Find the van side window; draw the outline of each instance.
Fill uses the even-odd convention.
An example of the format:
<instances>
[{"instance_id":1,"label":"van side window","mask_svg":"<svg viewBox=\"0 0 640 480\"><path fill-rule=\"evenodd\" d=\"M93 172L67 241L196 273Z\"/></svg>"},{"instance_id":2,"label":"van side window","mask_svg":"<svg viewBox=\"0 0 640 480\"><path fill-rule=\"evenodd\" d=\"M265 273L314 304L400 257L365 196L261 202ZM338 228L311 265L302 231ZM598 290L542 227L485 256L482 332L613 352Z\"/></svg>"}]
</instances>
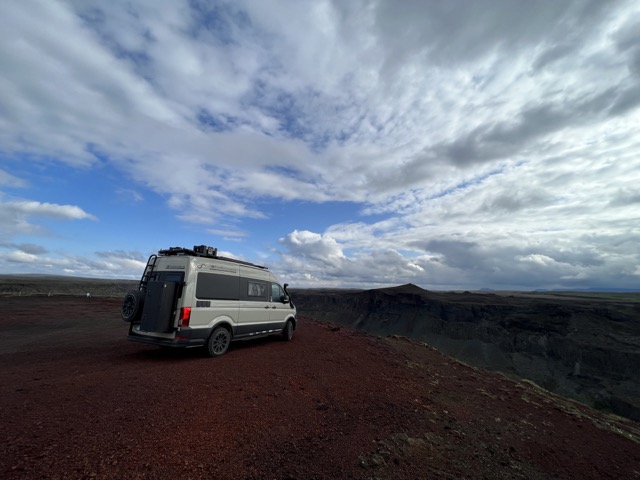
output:
<instances>
[{"instance_id":1,"label":"van side window","mask_svg":"<svg viewBox=\"0 0 640 480\"><path fill-rule=\"evenodd\" d=\"M196 298L201 299L224 300L239 300L239 282L238 277L226 275L215 274L211 273L199 272L197 276L196 294Z\"/></svg>"},{"instance_id":2,"label":"van side window","mask_svg":"<svg viewBox=\"0 0 640 480\"><path fill-rule=\"evenodd\" d=\"M271 286L271 290L272 294L271 299L272 302L281 302L281 298L283 294L283 292L280 286L280 285L273 283Z\"/></svg>"},{"instance_id":3,"label":"van side window","mask_svg":"<svg viewBox=\"0 0 640 480\"><path fill-rule=\"evenodd\" d=\"M252 300L266 300L267 296L266 287L267 287L266 283L254 281L249 280L247 283L248 287L247 293L248 297Z\"/></svg>"}]
</instances>

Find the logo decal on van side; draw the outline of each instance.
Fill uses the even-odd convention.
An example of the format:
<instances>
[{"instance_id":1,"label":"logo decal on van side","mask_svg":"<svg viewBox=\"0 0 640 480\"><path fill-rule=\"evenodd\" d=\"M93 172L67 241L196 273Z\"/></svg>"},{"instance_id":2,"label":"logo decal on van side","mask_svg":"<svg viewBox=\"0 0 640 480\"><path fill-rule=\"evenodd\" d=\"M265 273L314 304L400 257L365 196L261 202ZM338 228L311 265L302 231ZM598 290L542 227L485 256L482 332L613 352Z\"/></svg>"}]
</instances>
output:
<instances>
[{"instance_id":1,"label":"logo decal on van side","mask_svg":"<svg viewBox=\"0 0 640 480\"><path fill-rule=\"evenodd\" d=\"M233 268L231 268L215 265L209 265L209 269L213 270L222 271L233 273L237 273L237 269Z\"/></svg>"}]
</instances>

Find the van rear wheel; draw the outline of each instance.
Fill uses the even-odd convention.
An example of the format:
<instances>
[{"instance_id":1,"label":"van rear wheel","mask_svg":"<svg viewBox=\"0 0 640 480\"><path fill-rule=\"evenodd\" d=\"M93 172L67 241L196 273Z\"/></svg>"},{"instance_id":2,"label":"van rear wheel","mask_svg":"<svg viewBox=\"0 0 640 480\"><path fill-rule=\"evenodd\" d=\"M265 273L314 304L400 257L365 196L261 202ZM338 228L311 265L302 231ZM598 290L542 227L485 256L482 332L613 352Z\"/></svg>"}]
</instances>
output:
<instances>
[{"instance_id":1,"label":"van rear wheel","mask_svg":"<svg viewBox=\"0 0 640 480\"><path fill-rule=\"evenodd\" d=\"M208 353L211 357L215 357L223 355L227 351L231 341L231 333L227 328L223 327L217 327L211 334L207 343L207 347Z\"/></svg>"},{"instance_id":2,"label":"van rear wheel","mask_svg":"<svg viewBox=\"0 0 640 480\"><path fill-rule=\"evenodd\" d=\"M282 335L283 340L287 341L291 341L293 337L294 327L293 323L290 319L286 324L283 330Z\"/></svg>"}]
</instances>

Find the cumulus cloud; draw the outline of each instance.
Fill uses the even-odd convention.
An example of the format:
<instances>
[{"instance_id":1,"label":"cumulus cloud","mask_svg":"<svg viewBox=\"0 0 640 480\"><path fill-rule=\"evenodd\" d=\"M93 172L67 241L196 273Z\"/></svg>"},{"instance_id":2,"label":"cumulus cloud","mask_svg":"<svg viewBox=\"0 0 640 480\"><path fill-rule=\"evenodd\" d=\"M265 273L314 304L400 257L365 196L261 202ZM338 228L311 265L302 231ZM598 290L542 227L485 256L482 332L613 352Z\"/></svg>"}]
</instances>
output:
<instances>
[{"instance_id":1,"label":"cumulus cloud","mask_svg":"<svg viewBox=\"0 0 640 480\"><path fill-rule=\"evenodd\" d=\"M25 263L29 264L34 263L38 260L38 256L33 254L27 253L23 251L15 251L4 255L5 260L9 262L16 263Z\"/></svg>"},{"instance_id":2,"label":"cumulus cloud","mask_svg":"<svg viewBox=\"0 0 640 480\"><path fill-rule=\"evenodd\" d=\"M207 229L207 233L214 235L220 236L226 240L239 242L243 241L245 237L247 237L248 233L233 227L229 227L228 229Z\"/></svg>"},{"instance_id":3,"label":"cumulus cloud","mask_svg":"<svg viewBox=\"0 0 640 480\"><path fill-rule=\"evenodd\" d=\"M55 218L60 219L73 220L90 219L95 220L96 218L92 215L87 213L77 206L71 205L60 205L43 202L31 201L25 200L23 201L15 201L7 202L2 205L3 210L8 213L13 215L36 216Z\"/></svg>"},{"instance_id":4,"label":"cumulus cloud","mask_svg":"<svg viewBox=\"0 0 640 480\"><path fill-rule=\"evenodd\" d=\"M108 165L128 183L118 194L139 204L157 194L179 220L241 244L252 238L241 222L270 217L269 200L287 204L349 202L360 206L360 217L314 229L292 225L287 234L273 233L288 273L306 284L319 281L351 283L410 280L425 284L479 286L488 284L532 286L557 279L574 286L618 278L618 284L631 285L625 265L637 265L640 260L627 246L638 233L638 216L640 89L639 7L635 1L472 1L459 5L443 2L374 0L298 2L157 2L149 0L105 2L24 0L5 7L0 22L0 64L4 73L0 88L0 151L11 167L25 161L45 168L57 164L83 169ZM95 220L79 206L23 200L3 202L0 223L16 235L42 235L46 228L32 219ZM2 168L0 185L24 188L32 179Z\"/></svg>"},{"instance_id":5,"label":"cumulus cloud","mask_svg":"<svg viewBox=\"0 0 640 480\"><path fill-rule=\"evenodd\" d=\"M123 272L137 272L138 277L142 274L147 262L147 257L142 252L117 250L115 251L98 251L94 254L102 260L98 261L82 258L77 258L75 262L76 264L75 268L76 272L81 272L85 275L96 277L106 276L107 277L118 277Z\"/></svg>"},{"instance_id":6,"label":"cumulus cloud","mask_svg":"<svg viewBox=\"0 0 640 480\"><path fill-rule=\"evenodd\" d=\"M9 248L13 248L19 251L27 254L36 255L41 254L48 253L48 250L44 246L35 244L23 244L8 243L4 244L0 244L0 247Z\"/></svg>"},{"instance_id":7,"label":"cumulus cloud","mask_svg":"<svg viewBox=\"0 0 640 480\"><path fill-rule=\"evenodd\" d=\"M327 235L322 235L308 231L294 231L279 241L294 252L295 256L303 257L335 267L339 267L341 262L345 257L341 248L335 240Z\"/></svg>"},{"instance_id":8,"label":"cumulus cloud","mask_svg":"<svg viewBox=\"0 0 640 480\"><path fill-rule=\"evenodd\" d=\"M80 207L73 205L64 205L28 200L14 200L4 202L0 199L0 243L0 247L17 249L12 256L6 257L12 261L24 261L28 263L29 259L36 258L41 254L46 253L47 249L41 245L30 243L16 243L12 241L18 237L45 237L51 235L51 230L38 223L43 220L63 221L78 220L98 220L95 216L86 212Z\"/></svg>"},{"instance_id":9,"label":"cumulus cloud","mask_svg":"<svg viewBox=\"0 0 640 480\"><path fill-rule=\"evenodd\" d=\"M29 272L45 274L58 274L63 273L69 275L99 278L117 278L134 279L139 278L146 264L146 258L142 260L137 252L95 252L98 259L87 256L68 254L49 255L49 252L39 250L32 254L20 249L7 252L0 252L0 265L3 271L11 273L20 273Z\"/></svg>"},{"instance_id":10,"label":"cumulus cloud","mask_svg":"<svg viewBox=\"0 0 640 480\"><path fill-rule=\"evenodd\" d=\"M74 9L55 3L32 9L52 16L76 40L70 56L66 40L53 35L53 28L35 29L36 22L27 21L27 9L11 8L11 31L44 60L26 64L12 55L14 85L30 86L66 115L64 121L48 122L46 128L30 129L32 145L22 146L37 153L45 143L63 151L75 144L62 161L95 161L83 145L92 144L138 179L171 198L179 196L187 183L192 194L181 199L189 205L201 199L208 207L241 215L255 215L235 192L249 192L286 199L369 201L419 184L441 172L452 177L441 181L457 181L458 169L519 154L548 135L599 118L604 121L607 107L634 108L633 83L620 77L612 81L584 81L591 68L618 68L614 61L606 62L602 45L587 43L591 29L607 35L611 25L602 21L602 2L545 2L534 7L517 2L495 7L492 2L474 2L464 16L458 9L433 2L413 2L400 9L388 1L368 4L317 3L313 8L287 6L287 16L280 15L281 2L221 4L164 5L161 10L148 1L128 5L73 2ZM559 55L555 43L567 35L584 41L563 46L572 59L562 64L565 89L557 90L557 75L547 76L539 65L508 60L550 48ZM56 78L56 84L76 85L72 98L50 92L35 78ZM27 123L27 105L9 105L9 111ZM85 138L79 143L67 133L82 122ZM56 69L45 58L64 58L63 69ZM60 141L52 142L40 132L55 135ZM214 198L224 190L225 205ZM275 164L295 170L269 170ZM619 36L618 45L624 45L629 34ZM352 58L358 58L358 69L353 69ZM177 160L186 168L173 168ZM215 29L206 19L215 18Z\"/></svg>"},{"instance_id":11,"label":"cumulus cloud","mask_svg":"<svg viewBox=\"0 0 640 480\"><path fill-rule=\"evenodd\" d=\"M4 185L5 186L16 187L20 188L26 186L26 182L22 179L11 174L4 170L0 169L0 186Z\"/></svg>"}]
</instances>

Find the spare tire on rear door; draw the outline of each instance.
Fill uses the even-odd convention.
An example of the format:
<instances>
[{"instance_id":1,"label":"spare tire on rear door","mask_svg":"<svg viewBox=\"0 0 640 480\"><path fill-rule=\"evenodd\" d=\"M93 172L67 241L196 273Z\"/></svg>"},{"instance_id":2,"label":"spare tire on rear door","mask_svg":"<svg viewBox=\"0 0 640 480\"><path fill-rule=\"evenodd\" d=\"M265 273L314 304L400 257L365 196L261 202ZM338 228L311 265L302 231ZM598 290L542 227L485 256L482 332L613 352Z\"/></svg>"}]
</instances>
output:
<instances>
[{"instance_id":1,"label":"spare tire on rear door","mask_svg":"<svg viewBox=\"0 0 640 480\"><path fill-rule=\"evenodd\" d=\"M144 301L144 292L137 290L131 290L126 295L121 310L121 317L126 322L132 322L141 318Z\"/></svg>"}]
</instances>

